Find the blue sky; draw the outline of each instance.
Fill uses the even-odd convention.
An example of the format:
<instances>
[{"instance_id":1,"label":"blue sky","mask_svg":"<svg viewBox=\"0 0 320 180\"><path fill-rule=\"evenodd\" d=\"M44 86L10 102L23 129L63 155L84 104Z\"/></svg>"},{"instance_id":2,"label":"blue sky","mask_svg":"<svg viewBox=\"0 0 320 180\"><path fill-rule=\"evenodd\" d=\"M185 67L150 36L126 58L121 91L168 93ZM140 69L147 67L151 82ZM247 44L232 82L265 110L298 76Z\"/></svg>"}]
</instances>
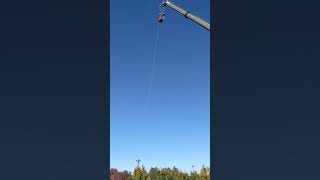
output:
<instances>
[{"instance_id":1,"label":"blue sky","mask_svg":"<svg viewBox=\"0 0 320 180\"><path fill-rule=\"evenodd\" d=\"M170 9L166 8L166 18L164 23L160 25L158 53L156 60L154 79L152 75L153 59L159 11L160 0L131 1L125 0L120 1L111 0L110 37L110 58L111 72L110 97L111 123L110 166L122 170L132 171L135 167L137 158L141 159L144 166L148 169L152 166L165 167L176 167L189 172L194 164L196 170L203 165L210 165L210 133L209 129L210 119L210 35L207 31ZM207 21L210 21L210 0L199 1L191 0L175 0L174 3ZM150 94L150 101L147 100L149 83L153 84Z\"/></svg>"}]
</instances>

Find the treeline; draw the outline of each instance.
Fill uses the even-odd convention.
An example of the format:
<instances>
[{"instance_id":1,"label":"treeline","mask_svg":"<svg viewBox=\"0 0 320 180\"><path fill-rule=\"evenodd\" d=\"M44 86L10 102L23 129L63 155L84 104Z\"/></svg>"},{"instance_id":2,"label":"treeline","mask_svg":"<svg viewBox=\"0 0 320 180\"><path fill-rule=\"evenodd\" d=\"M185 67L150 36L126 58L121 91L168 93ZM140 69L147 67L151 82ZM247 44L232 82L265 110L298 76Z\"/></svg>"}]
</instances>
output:
<instances>
[{"instance_id":1,"label":"treeline","mask_svg":"<svg viewBox=\"0 0 320 180\"><path fill-rule=\"evenodd\" d=\"M156 167L152 167L149 171L146 170L144 166L140 167L135 168L133 173L126 171L121 172L116 169L111 169L110 172L110 180L210 180L210 168L208 167L203 166L200 170L199 172L195 171L191 171L190 173L183 172L176 168L177 167L169 168L163 168L161 169Z\"/></svg>"}]
</instances>

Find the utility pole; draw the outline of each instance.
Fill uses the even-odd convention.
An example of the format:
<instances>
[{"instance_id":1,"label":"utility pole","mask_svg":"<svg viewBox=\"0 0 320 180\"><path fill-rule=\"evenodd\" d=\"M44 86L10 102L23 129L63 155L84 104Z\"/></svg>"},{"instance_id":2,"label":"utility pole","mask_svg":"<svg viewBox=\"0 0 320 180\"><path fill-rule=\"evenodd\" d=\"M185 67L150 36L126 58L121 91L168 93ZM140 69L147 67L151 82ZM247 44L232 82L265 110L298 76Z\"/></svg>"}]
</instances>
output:
<instances>
[{"instance_id":1,"label":"utility pole","mask_svg":"<svg viewBox=\"0 0 320 180\"><path fill-rule=\"evenodd\" d=\"M138 162L138 167L141 167L139 165L141 161L140 159L136 160L137 164Z\"/></svg>"},{"instance_id":2,"label":"utility pole","mask_svg":"<svg viewBox=\"0 0 320 180\"><path fill-rule=\"evenodd\" d=\"M201 26L207 30L210 31L210 24L198 17L190 13L190 12L183 9L179 7L170 1L168 0L164 0L164 1L161 5L161 7L163 7L167 6L178 12L184 16L185 18L189 19L197 24Z\"/></svg>"}]
</instances>

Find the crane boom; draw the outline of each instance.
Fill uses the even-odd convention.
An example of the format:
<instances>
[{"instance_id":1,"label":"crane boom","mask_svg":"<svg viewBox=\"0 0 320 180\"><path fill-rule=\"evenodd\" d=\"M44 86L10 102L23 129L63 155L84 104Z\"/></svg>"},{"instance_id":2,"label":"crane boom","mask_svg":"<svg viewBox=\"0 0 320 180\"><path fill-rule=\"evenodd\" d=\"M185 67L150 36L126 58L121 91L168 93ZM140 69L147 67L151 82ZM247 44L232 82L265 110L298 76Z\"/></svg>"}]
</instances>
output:
<instances>
[{"instance_id":1,"label":"crane boom","mask_svg":"<svg viewBox=\"0 0 320 180\"><path fill-rule=\"evenodd\" d=\"M204 28L209 31L210 31L210 24L200 18L181 8L176 5L168 0L164 0L164 1L161 5L161 7L163 7L167 6L178 12L184 16L186 18L191 20Z\"/></svg>"}]
</instances>

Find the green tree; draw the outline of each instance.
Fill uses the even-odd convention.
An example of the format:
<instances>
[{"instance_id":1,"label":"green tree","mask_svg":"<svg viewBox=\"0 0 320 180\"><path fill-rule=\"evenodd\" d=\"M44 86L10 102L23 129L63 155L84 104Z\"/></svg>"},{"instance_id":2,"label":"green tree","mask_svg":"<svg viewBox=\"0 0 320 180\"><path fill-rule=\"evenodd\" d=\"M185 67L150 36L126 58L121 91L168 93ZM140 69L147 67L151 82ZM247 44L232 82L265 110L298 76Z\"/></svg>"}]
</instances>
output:
<instances>
[{"instance_id":1,"label":"green tree","mask_svg":"<svg viewBox=\"0 0 320 180\"><path fill-rule=\"evenodd\" d=\"M189 178L188 174L180 171L176 174L175 173L174 180L188 180Z\"/></svg>"},{"instance_id":2,"label":"green tree","mask_svg":"<svg viewBox=\"0 0 320 180\"><path fill-rule=\"evenodd\" d=\"M161 170L161 180L174 180L174 175L173 171L169 168L164 168L162 169Z\"/></svg>"},{"instance_id":3,"label":"green tree","mask_svg":"<svg viewBox=\"0 0 320 180\"><path fill-rule=\"evenodd\" d=\"M149 174L150 180L160 180L160 169L159 169L156 167L151 167L149 171Z\"/></svg>"},{"instance_id":4,"label":"green tree","mask_svg":"<svg viewBox=\"0 0 320 180\"><path fill-rule=\"evenodd\" d=\"M148 175L147 171L146 171L144 166L141 167L143 168L137 167L135 169L133 175L133 180L147 180L148 176Z\"/></svg>"},{"instance_id":5,"label":"green tree","mask_svg":"<svg viewBox=\"0 0 320 180\"><path fill-rule=\"evenodd\" d=\"M202 167L199 174L200 178L200 180L210 180L210 169L208 167L202 166Z\"/></svg>"},{"instance_id":6,"label":"green tree","mask_svg":"<svg viewBox=\"0 0 320 180\"><path fill-rule=\"evenodd\" d=\"M130 172L125 171L121 172L115 169L111 169L110 172L110 180L210 180L210 167L208 167L202 166L202 167L199 172L195 171L190 171L192 172L188 173L181 171L177 168L175 166L171 169L172 168L165 168L151 167L149 171L147 172L144 166L141 167L137 166L134 170L133 174Z\"/></svg>"},{"instance_id":7,"label":"green tree","mask_svg":"<svg viewBox=\"0 0 320 180\"><path fill-rule=\"evenodd\" d=\"M190 180L199 180L199 176L197 172L196 171L192 171L190 175Z\"/></svg>"}]
</instances>

